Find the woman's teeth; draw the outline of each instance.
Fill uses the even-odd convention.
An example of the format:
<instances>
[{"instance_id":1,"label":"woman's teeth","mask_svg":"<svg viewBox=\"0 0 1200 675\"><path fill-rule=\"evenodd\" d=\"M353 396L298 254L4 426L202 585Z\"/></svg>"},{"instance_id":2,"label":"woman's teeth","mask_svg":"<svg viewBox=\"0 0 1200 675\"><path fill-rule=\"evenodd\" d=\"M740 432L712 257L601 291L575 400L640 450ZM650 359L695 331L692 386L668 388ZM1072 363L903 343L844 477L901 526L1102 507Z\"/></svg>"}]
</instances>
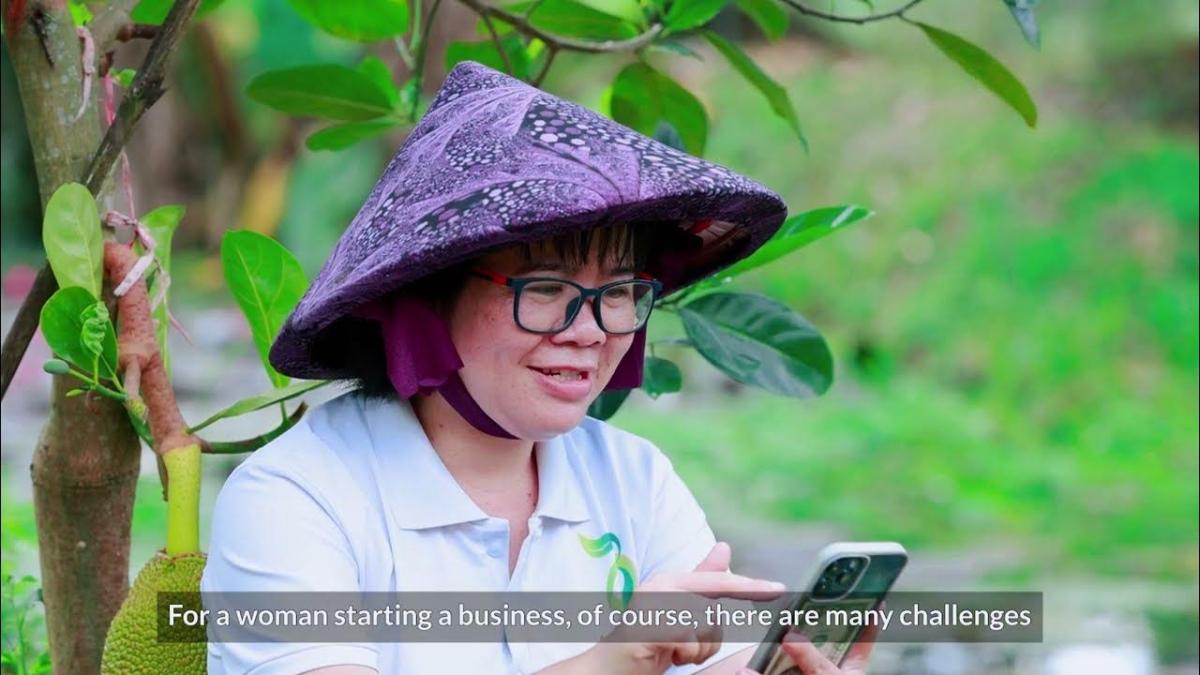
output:
<instances>
[{"instance_id":1,"label":"woman's teeth","mask_svg":"<svg viewBox=\"0 0 1200 675\"><path fill-rule=\"evenodd\" d=\"M582 373L578 371L542 371L547 375L556 379L567 381L576 381L582 379Z\"/></svg>"}]
</instances>

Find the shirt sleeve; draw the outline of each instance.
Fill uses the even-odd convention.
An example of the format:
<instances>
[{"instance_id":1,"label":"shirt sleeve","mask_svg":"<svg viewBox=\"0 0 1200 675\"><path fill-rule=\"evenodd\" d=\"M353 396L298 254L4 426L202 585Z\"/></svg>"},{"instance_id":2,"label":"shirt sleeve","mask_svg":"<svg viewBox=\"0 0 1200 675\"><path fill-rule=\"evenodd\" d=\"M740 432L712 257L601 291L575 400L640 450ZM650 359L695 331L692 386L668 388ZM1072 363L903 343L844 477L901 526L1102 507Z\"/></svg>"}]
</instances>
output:
<instances>
[{"instance_id":1,"label":"shirt sleeve","mask_svg":"<svg viewBox=\"0 0 1200 675\"><path fill-rule=\"evenodd\" d=\"M357 566L345 531L331 506L296 473L248 462L234 471L221 490L214 507L207 563L201 581L202 593L245 592L353 591L359 590ZM326 666L354 664L377 668L377 650L371 643L228 642L214 641L210 625L208 673L267 675L299 673Z\"/></svg>"},{"instance_id":2,"label":"shirt sleeve","mask_svg":"<svg viewBox=\"0 0 1200 675\"><path fill-rule=\"evenodd\" d=\"M675 471L671 462L661 451L655 448L654 472L656 487L652 508L653 528L640 579L643 581L660 572L675 571L691 571L706 557L716 543L715 536L707 521L706 515L690 490ZM688 664L666 668L665 675L688 675L708 667L741 650L757 643L724 642L718 652L701 664Z\"/></svg>"}]
</instances>

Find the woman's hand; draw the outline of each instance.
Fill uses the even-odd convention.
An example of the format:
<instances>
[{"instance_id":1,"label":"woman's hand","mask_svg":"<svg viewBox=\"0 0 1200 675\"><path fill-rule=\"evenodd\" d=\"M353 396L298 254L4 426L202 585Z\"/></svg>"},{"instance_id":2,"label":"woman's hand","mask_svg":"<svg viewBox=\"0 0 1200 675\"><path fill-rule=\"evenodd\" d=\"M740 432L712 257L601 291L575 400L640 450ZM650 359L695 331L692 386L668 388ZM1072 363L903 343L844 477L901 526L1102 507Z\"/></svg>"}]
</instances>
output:
<instances>
[{"instance_id":1,"label":"woman's hand","mask_svg":"<svg viewBox=\"0 0 1200 675\"><path fill-rule=\"evenodd\" d=\"M867 663L879 630L878 625L871 625L864 630L857 641L853 644L840 668L823 655L802 633L791 631L785 635L781 648L803 675L866 675ZM735 675L760 675L757 671L747 668L742 668Z\"/></svg>"},{"instance_id":2,"label":"woman's hand","mask_svg":"<svg viewBox=\"0 0 1200 675\"><path fill-rule=\"evenodd\" d=\"M615 675L661 675L669 666L704 662L720 650L722 634L719 626L702 626L698 629L680 628L672 641L638 642L619 641L621 628L614 632L607 641L602 641L584 653L539 672L539 675L565 675L569 673L603 673ZM711 598L733 598L755 600L771 600L782 594L786 586L778 582L747 577L729 572L731 549L726 542L717 542L703 561L691 572L657 574L635 589L631 609L637 609L638 593L683 592Z\"/></svg>"}]
</instances>

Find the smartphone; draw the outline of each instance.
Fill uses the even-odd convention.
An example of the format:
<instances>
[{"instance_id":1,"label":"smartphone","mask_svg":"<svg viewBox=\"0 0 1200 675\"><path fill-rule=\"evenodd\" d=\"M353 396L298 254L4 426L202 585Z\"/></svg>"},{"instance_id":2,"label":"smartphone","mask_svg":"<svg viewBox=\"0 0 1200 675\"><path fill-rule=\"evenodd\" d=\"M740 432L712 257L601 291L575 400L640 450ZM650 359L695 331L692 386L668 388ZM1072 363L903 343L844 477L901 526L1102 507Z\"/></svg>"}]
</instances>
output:
<instances>
[{"instance_id":1,"label":"smartphone","mask_svg":"<svg viewBox=\"0 0 1200 675\"><path fill-rule=\"evenodd\" d=\"M788 593L778 604L777 609L788 609L790 615L797 616L806 610L815 609L823 613L829 609L861 610L877 608L895 582L906 564L908 556L903 546L894 542L838 542L826 546L820 551L799 592ZM840 666L865 626L844 625L795 628L778 620L769 630L747 666L765 675L802 675L800 671L779 645L789 630L801 630L833 664Z\"/></svg>"}]
</instances>

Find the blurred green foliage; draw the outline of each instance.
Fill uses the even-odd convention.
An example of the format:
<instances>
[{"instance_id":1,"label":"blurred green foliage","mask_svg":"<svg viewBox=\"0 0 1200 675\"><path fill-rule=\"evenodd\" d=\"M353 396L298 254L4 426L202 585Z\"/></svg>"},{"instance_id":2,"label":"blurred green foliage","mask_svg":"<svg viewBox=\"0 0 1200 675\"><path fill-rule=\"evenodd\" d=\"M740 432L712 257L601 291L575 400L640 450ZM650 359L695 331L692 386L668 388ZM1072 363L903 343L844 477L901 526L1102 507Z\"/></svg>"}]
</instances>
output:
<instances>
[{"instance_id":1,"label":"blurred green foliage","mask_svg":"<svg viewBox=\"0 0 1200 675\"><path fill-rule=\"evenodd\" d=\"M762 112L746 87L716 66L705 72L708 97L721 103L709 140L709 155L780 190L795 210L838 201L867 204L878 216L738 282L792 305L825 331L840 371L831 393L803 403L755 395L712 398L688 387L676 408L627 404L613 422L659 442L706 503L732 503L762 516L795 521L835 522L857 537L894 538L914 546L1006 544L1024 551L1035 574L1064 571L1195 581L1197 569L1197 274L1198 168L1195 127L1179 129L1171 111L1195 105L1195 90L1158 91L1155 107L1121 100L1097 104L1095 92L1114 97L1105 69L1115 62L1159 63L1163 81L1181 80L1174 69L1195 75L1195 23L1165 25L1155 11L1113 10L1116 15L1045 8L1042 50L1034 67L1022 67L1045 114L1032 134L943 64L907 55L913 38L889 32L836 31L832 39L850 41L857 50L841 57L822 52L797 65L760 51L759 58L793 74L783 79L814 142L810 158L788 151L785 125L740 123ZM1019 44L1005 47L997 40L983 40L1008 62L1025 63ZM1135 48L1128 33L1144 31L1145 43ZM1188 17L1175 3L1161 14ZM1144 23L1116 22L1136 14Z\"/></svg>"}]
</instances>

